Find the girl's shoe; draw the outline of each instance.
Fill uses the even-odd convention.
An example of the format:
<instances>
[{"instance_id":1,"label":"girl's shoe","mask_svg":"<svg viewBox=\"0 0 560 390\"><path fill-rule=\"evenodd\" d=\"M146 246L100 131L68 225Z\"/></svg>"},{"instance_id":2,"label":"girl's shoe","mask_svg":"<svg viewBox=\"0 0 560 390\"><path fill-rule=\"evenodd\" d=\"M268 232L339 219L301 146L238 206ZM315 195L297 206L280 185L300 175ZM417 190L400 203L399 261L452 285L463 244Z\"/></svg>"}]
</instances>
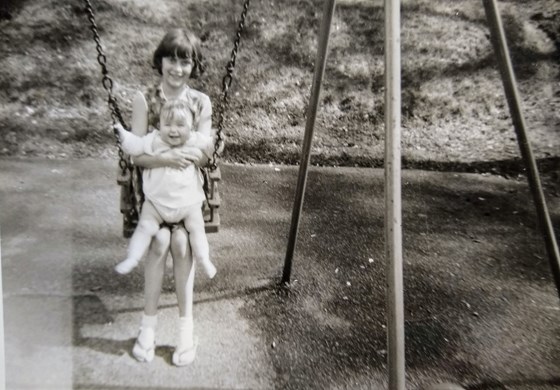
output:
<instances>
[{"instance_id":1,"label":"girl's shoe","mask_svg":"<svg viewBox=\"0 0 560 390\"><path fill-rule=\"evenodd\" d=\"M191 364L195 360L198 343L198 339L196 336L194 339L193 346L189 348L181 350L182 351L175 350L172 356L172 361L174 365L179 366L185 366Z\"/></svg>"},{"instance_id":2,"label":"girl's shoe","mask_svg":"<svg viewBox=\"0 0 560 390\"><path fill-rule=\"evenodd\" d=\"M144 329L141 327L139 335L136 340L134 346L132 350L132 354L137 361L142 362L150 362L154 359L155 353L155 334L153 329L148 327ZM152 340L151 344L148 341L146 346L140 339L140 335L144 335L143 340Z\"/></svg>"}]
</instances>

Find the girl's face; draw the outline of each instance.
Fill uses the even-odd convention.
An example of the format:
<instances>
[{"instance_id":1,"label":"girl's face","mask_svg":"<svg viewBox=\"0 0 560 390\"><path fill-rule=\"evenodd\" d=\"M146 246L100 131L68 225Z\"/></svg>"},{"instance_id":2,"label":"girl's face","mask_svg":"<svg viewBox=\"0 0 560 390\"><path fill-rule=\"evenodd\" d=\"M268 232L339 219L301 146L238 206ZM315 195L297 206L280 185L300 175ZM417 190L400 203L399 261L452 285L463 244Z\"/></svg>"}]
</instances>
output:
<instances>
[{"instance_id":1,"label":"girl's face","mask_svg":"<svg viewBox=\"0 0 560 390\"><path fill-rule=\"evenodd\" d=\"M193 60L189 58L163 57L162 60L162 81L172 88L182 88L190 77L194 64Z\"/></svg>"},{"instance_id":2,"label":"girl's face","mask_svg":"<svg viewBox=\"0 0 560 390\"><path fill-rule=\"evenodd\" d=\"M173 147L180 146L189 140L191 136L192 125L193 119L191 115L176 115L169 118L162 118L160 122L160 132L161 138L164 142Z\"/></svg>"}]
</instances>

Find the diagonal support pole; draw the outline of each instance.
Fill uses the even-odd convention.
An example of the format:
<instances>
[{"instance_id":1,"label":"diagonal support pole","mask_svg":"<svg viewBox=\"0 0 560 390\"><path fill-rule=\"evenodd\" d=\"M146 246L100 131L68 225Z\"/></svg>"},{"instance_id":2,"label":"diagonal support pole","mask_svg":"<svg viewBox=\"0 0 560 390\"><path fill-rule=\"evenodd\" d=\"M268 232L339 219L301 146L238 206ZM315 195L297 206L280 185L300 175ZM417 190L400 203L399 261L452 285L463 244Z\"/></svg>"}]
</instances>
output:
<instances>
[{"instance_id":1,"label":"diagonal support pole","mask_svg":"<svg viewBox=\"0 0 560 390\"><path fill-rule=\"evenodd\" d=\"M282 277L281 284L287 286L290 282L292 263L294 253L297 239L298 229L302 209L307 178L314 127L321 89L321 85L325 69L330 31L331 24L336 4L336 0L326 0L324 4L323 17L319 33L319 39L317 56L315 64L314 76L307 113L307 119L303 143L301 160L296 190L296 194L292 211L292 216L287 249Z\"/></svg>"},{"instance_id":2,"label":"diagonal support pole","mask_svg":"<svg viewBox=\"0 0 560 390\"><path fill-rule=\"evenodd\" d=\"M495 0L483 0L492 38L492 42L497 59L512 120L521 154L526 166L528 180L537 212L538 219L545 242L551 268L559 297L560 297L560 255L553 228L540 180L538 169L526 131L525 123L521 108L520 100L509 52L501 19Z\"/></svg>"}]
</instances>

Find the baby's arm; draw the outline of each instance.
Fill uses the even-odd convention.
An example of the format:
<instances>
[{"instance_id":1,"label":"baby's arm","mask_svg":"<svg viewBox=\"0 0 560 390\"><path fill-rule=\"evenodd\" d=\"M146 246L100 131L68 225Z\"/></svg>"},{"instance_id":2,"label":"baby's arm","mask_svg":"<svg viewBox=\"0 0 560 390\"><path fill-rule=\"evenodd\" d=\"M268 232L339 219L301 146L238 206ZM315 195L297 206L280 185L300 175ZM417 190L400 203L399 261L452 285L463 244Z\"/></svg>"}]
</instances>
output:
<instances>
[{"instance_id":1,"label":"baby's arm","mask_svg":"<svg viewBox=\"0 0 560 390\"><path fill-rule=\"evenodd\" d=\"M190 210L183 221L186 229L189 234L189 242L191 246L193 258L194 260L202 265L207 275L212 279L216 273L216 268L210 260L209 253L209 246L207 237L205 231L205 225L204 220L200 206L192 206Z\"/></svg>"},{"instance_id":2,"label":"baby's arm","mask_svg":"<svg viewBox=\"0 0 560 390\"><path fill-rule=\"evenodd\" d=\"M124 129L120 123L116 123L114 127L118 131L122 149L126 153L134 157L139 156L143 154L149 154L148 152L151 148L151 144L153 140L153 137L150 137L150 134L141 137L135 134Z\"/></svg>"},{"instance_id":3,"label":"baby's arm","mask_svg":"<svg viewBox=\"0 0 560 390\"><path fill-rule=\"evenodd\" d=\"M211 157L213 152L212 138L204 136L203 137L209 139L210 143L206 142L199 142L197 133L195 133L191 139L179 148L182 154L193 163L194 163L198 166L203 166ZM198 164L203 163L202 165Z\"/></svg>"},{"instance_id":4,"label":"baby's arm","mask_svg":"<svg viewBox=\"0 0 560 390\"><path fill-rule=\"evenodd\" d=\"M133 163L138 166L145 168L157 168L162 167L183 168L191 164L193 160L191 156L173 149L159 155L154 155L142 154L133 158ZM132 112L131 131L138 136L143 136L148 134L148 105L144 96L141 92L137 92L134 98L132 108Z\"/></svg>"},{"instance_id":5,"label":"baby's arm","mask_svg":"<svg viewBox=\"0 0 560 390\"><path fill-rule=\"evenodd\" d=\"M187 147L196 148L203 152L207 158L211 158L214 151L214 138L210 136L203 133L198 132L194 132L192 139L188 142Z\"/></svg>"}]
</instances>

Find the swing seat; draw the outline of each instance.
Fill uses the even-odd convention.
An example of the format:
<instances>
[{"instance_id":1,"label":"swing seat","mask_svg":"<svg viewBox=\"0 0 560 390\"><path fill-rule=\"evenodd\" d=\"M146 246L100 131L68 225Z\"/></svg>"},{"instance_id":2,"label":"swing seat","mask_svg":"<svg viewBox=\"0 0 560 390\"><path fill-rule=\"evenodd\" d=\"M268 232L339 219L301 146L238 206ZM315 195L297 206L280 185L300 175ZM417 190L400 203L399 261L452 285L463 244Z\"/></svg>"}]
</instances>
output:
<instances>
[{"instance_id":1,"label":"swing seat","mask_svg":"<svg viewBox=\"0 0 560 390\"><path fill-rule=\"evenodd\" d=\"M221 173L219 167L212 171L208 169L208 196L203 205L203 213L205 224L205 229L206 233L214 233L218 232L220 223L220 218L218 210L220 206L221 200L218 190L218 182L221 181Z\"/></svg>"},{"instance_id":2,"label":"swing seat","mask_svg":"<svg viewBox=\"0 0 560 390\"><path fill-rule=\"evenodd\" d=\"M120 211L123 216L123 237L130 238L138 222L138 213L131 200L134 197L132 183L132 177L129 169L124 171L119 168L117 175L117 182L121 189L120 194Z\"/></svg>"}]
</instances>

